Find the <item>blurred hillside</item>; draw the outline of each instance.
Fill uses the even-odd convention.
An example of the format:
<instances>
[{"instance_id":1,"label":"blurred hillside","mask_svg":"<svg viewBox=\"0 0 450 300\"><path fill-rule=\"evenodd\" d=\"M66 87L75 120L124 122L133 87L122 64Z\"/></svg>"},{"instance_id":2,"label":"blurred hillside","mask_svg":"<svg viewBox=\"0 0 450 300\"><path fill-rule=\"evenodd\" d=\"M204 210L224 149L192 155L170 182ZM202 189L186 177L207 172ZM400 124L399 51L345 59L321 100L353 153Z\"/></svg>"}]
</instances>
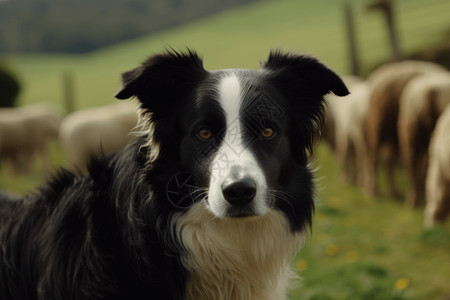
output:
<instances>
[{"instance_id":1,"label":"blurred hillside","mask_svg":"<svg viewBox=\"0 0 450 300\"><path fill-rule=\"evenodd\" d=\"M265 0L236 6L202 18L124 42L84 54L24 53L0 54L0 58L15 72L23 87L18 99L18 104L25 104L37 102L49 102L62 106L64 94L62 85L64 74L70 73L74 79L73 94L76 109L111 103L116 89L120 84L120 73L137 65L150 55L163 51L169 46L179 50L189 47L198 51L201 56L205 58L205 67L211 70L221 68L258 68L259 62L265 60L270 49L278 48L312 54L318 58L340 74L350 74L350 69L348 59L347 40L344 26L343 1L329 0L312 1L304 0ZM400 41L400 49L405 57L422 52L444 42L448 44L450 40L450 25L448 15L450 8L450 0L395 0L398 34ZM367 4L373 0L352 0L356 38L362 75L366 75L373 68L390 59L390 50L383 16L380 12L367 10ZM4 4L18 1L32 1L30 0L9 0ZM72 2L64 2L67 6Z\"/></svg>"},{"instance_id":2,"label":"blurred hillside","mask_svg":"<svg viewBox=\"0 0 450 300\"><path fill-rule=\"evenodd\" d=\"M76 1L64 0L9 0L0 2L0 52L58 52L83 53L126 40L147 34L241 4L257 0L122 0L80 0Z\"/></svg>"}]
</instances>

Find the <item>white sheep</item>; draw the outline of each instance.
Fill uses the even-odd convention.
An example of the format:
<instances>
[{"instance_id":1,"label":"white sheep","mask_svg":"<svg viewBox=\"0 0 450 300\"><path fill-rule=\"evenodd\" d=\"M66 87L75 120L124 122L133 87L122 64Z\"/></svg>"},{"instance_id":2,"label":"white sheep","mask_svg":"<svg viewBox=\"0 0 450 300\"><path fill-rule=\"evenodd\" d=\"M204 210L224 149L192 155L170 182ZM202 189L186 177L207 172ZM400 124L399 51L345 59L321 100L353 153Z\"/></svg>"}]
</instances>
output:
<instances>
[{"instance_id":1,"label":"white sheep","mask_svg":"<svg viewBox=\"0 0 450 300\"><path fill-rule=\"evenodd\" d=\"M327 103L325 107L325 117L326 115L325 125L321 133L321 138L328 144L332 151L336 151L336 142L335 137L336 132L335 125L336 127L335 121L336 123L335 116L335 108L339 106L340 102L334 103L336 99L343 99L330 94L325 96ZM365 80L360 77L352 75L346 75L341 77L350 91L353 85L363 82Z\"/></svg>"},{"instance_id":2,"label":"white sheep","mask_svg":"<svg viewBox=\"0 0 450 300\"><path fill-rule=\"evenodd\" d=\"M87 172L87 165L92 158L102 153L108 154L120 150L134 138L129 132L137 125L138 116L137 111L137 105L131 102L119 102L111 105L80 110L67 115L63 120L61 126L59 139L65 151L68 161L74 168L83 172Z\"/></svg>"},{"instance_id":3,"label":"white sheep","mask_svg":"<svg viewBox=\"0 0 450 300\"><path fill-rule=\"evenodd\" d=\"M363 185L363 177L365 173L361 171L366 167L366 149L365 147L363 126L368 106L368 88L367 83L362 81L347 84L350 91L348 96L338 98L332 95L327 96L328 108L334 122L335 152L339 163L343 172L345 179L350 182L358 181Z\"/></svg>"},{"instance_id":4,"label":"white sheep","mask_svg":"<svg viewBox=\"0 0 450 300\"><path fill-rule=\"evenodd\" d=\"M404 90L400 98L398 125L398 131L400 151L403 160L408 181L407 204L410 206L422 205L425 197L425 181L428 164L428 151L429 141L437 119L448 104L450 104L450 72L437 72L418 76L410 81Z\"/></svg>"},{"instance_id":5,"label":"white sheep","mask_svg":"<svg viewBox=\"0 0 450 300\"><path fill-rule=\"evenodd\" d=\"M0 109L0 161L10 160L16 172L28 172L34 158L41 157L43 167L48 167L48 160L47 145L49 140L57 138L62 117L54 108L43 104L37 104L14 108L6 108Z\"/></svg>"},{"instance_id":6,"label":"white sheep","mask_svg":"<svg viewBox=\"0 0 450 300\"><path fill-rule=\"evenodd\" d=\"M446 105L448 106L438 119L430 141L429 154L429 163L426 181L426 197L425 220L424 218L425 227L432 227L436 221L442 222L446 220L450 213L450 105Z\"/></svg>"},{"instance_id":7,"label":"white sheep","mask_svg":"<svg viewBox=\"0 0 450 300\"><path fill-rule=\"evenodd\" d=\"M387 175L387 185L390 195L396 197L400 196L395 184L394 170L399 157L399 151L397 129L397 125L399 106L399 98L404 88L409 81L416 76L427 73L443 72L447 71L441 66L430 62L416 61L404 61L393 63L382 66L370 74L367 80L370 87L370 96L368 111L364 126L366 146L367 150L366 189L370 195L375 195L379 194L376 180L376 166L381 157L385 158L385 164Z\"/></svg>"}]
</instances>

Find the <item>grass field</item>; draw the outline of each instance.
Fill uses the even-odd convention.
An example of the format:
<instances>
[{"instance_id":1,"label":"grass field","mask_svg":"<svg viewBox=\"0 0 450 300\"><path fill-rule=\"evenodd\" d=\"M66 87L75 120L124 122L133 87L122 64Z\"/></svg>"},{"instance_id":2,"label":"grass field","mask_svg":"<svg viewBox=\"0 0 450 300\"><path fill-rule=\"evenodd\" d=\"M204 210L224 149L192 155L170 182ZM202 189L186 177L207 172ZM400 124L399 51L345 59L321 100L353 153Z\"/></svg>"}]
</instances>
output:
<instances>
[{"instance_id":1,"label":"grass field","mask_svg":"<svg viewBox=\"0 0 450 300\"><path fill-rule=\"evenodd\" d=\"M292 293L292 299L378 299L382 300L401 299L450 300L450 224L424 232L422 209L407 210L402 203L386 197L376 199L365 196L361 189L342 183L336 162L326 146L319 146L317 153L318 177L321 178L318 194L318 204L311 237L297 257L295 265L303 279L301 287ZM20 98L20 103L49 102L63 108L62 75L68 72L74 75L76 107L81 108L112 103L114 94L119 85L119 73L135 66L149 55L161 51L169 45L177 49L188 47L195 49L205 58L205 65L207 69L242 67L255 68L266 58L270 49L279 48L312 53L341 74L349 73L341 7L342 1L330 0L307 1L293 0L272 1L251 4L178 27L85 55L0 55L23 80L24 90ZM424 49L450 37L450 0L397 0L398 26L402 50L407 54ZM376 12L367 12L364 7L368 0L359 0L354 3L361 62L365 71L390 57L382 17ZM14 176L5 167L0 172L0 189L25 194L41 183L47 175L35 170L32 174ZM50 147L53 166L64 165L64 156L59 145L55 143ZM400 169L397 180L404 184L404 177Z\"/></svg>"},{"instance_id":2,"label":"grass field","mask_svg":"<svg viewBox=\"0 0 450 300\"><path fill-rule=\"evenodd\" d=\"M303 286L294 293L292 299L359 299L382 300L404 299L441 300L450 299L450 228L449 224L429 230L423 230L423 209L412 210L405 207L403 203L387 197L373 198L367 197L360 188L343 183L338 167L327 146L323 145L317 149L318 173L319 182L318 203L312 234L304 250L298 254L296 265L303 279ZM398 169L398 182L404 185L404 175Z\"/></svg>"}]
</instances>

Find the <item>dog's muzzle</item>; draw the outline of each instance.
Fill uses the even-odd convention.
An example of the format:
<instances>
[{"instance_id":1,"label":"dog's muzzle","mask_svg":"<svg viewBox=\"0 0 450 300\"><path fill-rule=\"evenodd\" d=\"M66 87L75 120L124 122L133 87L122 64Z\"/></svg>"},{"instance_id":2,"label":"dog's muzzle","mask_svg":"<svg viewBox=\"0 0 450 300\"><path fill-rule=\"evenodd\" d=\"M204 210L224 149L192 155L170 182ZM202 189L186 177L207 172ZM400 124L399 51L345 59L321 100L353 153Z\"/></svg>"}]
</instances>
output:
<instances>
[{"instance_id":1,"label":"dog's muzzle","mask_svg":"<svg viewBox=\"0 0 450 300\"><path fill-rule=\"evenodd\" d=\"M252 155L244 153L234 159L232 164L220 169L214 169L211 178L207 203L208 207L216 216L233 218L259 216L263 215L267 212L269 208L267 204L267 187L264 173L258 165Z\"/></svg>"}]
</instances>

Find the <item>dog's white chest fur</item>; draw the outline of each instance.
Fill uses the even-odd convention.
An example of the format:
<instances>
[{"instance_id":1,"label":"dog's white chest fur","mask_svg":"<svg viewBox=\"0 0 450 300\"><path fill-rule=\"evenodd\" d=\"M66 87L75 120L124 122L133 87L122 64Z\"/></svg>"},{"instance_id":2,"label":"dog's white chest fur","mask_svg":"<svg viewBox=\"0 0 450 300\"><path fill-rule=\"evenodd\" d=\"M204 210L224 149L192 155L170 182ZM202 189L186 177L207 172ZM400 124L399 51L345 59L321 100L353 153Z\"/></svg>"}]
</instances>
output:
<instances>
[{"instance_id":1,"label":"dog's white chest fur","mask_svg":"<svg viewBox=\"0 0 450 300\"><path fill-rule=\"evenodd\" d=\"M177 233L188 252L187 256L183 257L183 262L192 274L187 289L187 299L198 300L204 299L227 300L234 299L238 300L253 299L263 300L286 299L289 287L296 274L290 270L290 261L304 238L304 234L291 232L286 218L280 212L272 210L265 215L244 220L238 219L224 219L215 217L202 202L193 206L187 213L178 215L176 219Z\"/></svg>"}]
</instances>

